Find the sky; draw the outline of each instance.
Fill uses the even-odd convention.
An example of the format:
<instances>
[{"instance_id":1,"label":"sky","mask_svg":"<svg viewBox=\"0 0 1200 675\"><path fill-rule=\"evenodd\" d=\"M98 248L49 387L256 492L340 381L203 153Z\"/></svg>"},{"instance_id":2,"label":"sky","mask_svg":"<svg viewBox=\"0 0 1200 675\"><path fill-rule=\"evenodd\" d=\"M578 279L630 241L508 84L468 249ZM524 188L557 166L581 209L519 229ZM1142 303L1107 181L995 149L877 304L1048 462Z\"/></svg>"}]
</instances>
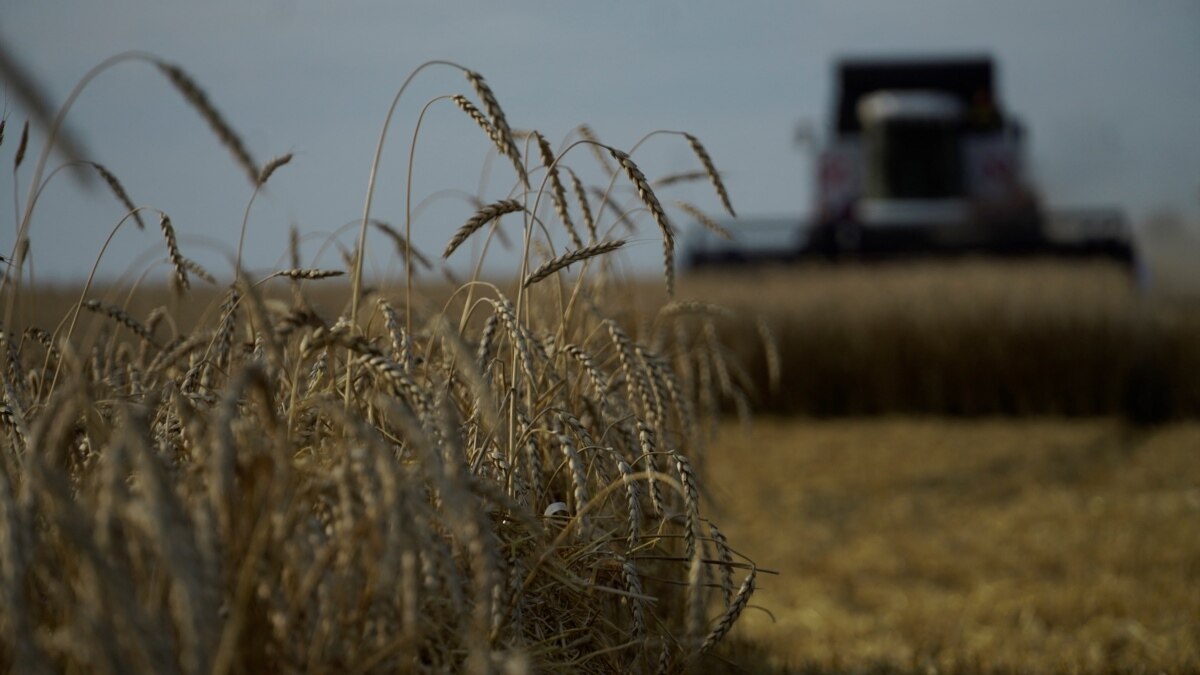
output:
<instances>
[{"instance_id":1,"label":"sky","mask_svg":"<svg viewBox=\"0 0 1200 675\"><path fill-rule=\"evenodd\" d=\"M305 266L343 267L337 247L352 248L363 209L371 163L388 108L402 81L425 60L449 59L485 75L514 129L539 129L558 149L585 122L607 143L628 150L655 129L682 130L699 137L722 172L740 217L805 215L811 206L810 156L794 142L797 125L808 124L826 138L834 62L842 56L989 53L998 60L1000 98L1028 127L1030 169L1050 206L1115 205L1136 223L1168 210L1200 225L1200 3L1195 0L908 0L804 0L737 3L697 0L578 2L351 2L210 0L186 3L139 0L0 0L0 40L59 105L87 70L120 51L144 50L181 66L200 84L260 162L288 152L295 154L246 209L254 190L225 149L155 68L132 60L105 71L88 84L65 119L87 146L88 158L106 165L122 182L136 203L167 211L179 233L183 254L226 276L243 222L247 223L245 266L259 273L287 266L288 231L300 230ZM509 196L513 172L493 156L488 139L442 95L461 93L476 98L462 74L447 66L424 69L400 100L384 148L371 215L400 226L411 208L413 241L434 258L473 211L469 195L491 201ZM89 188L58 172L40 192L30 232L36 277L68 281L85 278L124 209L94 180ZM146 233L123 225L98 265L101 278L167 278L166 251L152 217ZM0 185L0 250L9 250L44 134L35 128L28 158L10 185ZM680 136L654 135L633 156L649 177L699 168ZM651 222L645 218L626 246L630 268L654 267L662 251ZM3 94L7 125L0 166L10 167L25 112L11 91ZM709 189L697 184L662 191L663 202L685 199L716 215L721 206ZM375 234L367 241L372 275L398 271L389 242ZM590 184L601 183L597 162L584 147L576 147L562 160ZM513 269L515 254L500 248L487 253L488 269ZM466 269L480 242L451 257L456 270ZM410 149L414 169L407 185Z\"/></svg>"}]
</instances>

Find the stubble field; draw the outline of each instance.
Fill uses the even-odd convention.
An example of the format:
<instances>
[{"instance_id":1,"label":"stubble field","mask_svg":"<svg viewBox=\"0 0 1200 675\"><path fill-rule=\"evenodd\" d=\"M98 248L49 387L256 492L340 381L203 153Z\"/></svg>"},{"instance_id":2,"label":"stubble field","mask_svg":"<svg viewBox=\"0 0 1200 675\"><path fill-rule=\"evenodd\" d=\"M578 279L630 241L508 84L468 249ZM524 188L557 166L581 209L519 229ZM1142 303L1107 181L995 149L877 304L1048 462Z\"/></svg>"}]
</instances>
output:
<instances>
[{"instance_id":1,"label":"stubble field","mask_svg":"<svg viewBox=\"0 0 1200 675\"><path fill-rule=\"evenodd\" d=\"M780 575L765 576L739 635L759 647L749 660L764 672L969 672L1196 672L1200 665L1200 515L1200 425L1191 422L1140 430L1115 420L892 418L828 420L760 418L749 428L727 423L714 444L707 468L714 512L743 553Z\"/></svg>"}]
</instances>

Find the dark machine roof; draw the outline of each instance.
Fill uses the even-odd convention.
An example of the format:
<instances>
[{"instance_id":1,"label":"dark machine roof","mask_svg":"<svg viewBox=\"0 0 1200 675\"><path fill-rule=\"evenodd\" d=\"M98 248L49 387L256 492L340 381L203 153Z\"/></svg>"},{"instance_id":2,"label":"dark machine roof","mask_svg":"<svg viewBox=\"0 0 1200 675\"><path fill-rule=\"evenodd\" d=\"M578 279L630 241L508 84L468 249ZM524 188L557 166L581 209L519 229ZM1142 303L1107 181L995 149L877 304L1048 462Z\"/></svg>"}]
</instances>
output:
<instances>
[{"instance_id":1,"label":"dark machine roof","mask_svg":"<svg viewBox=\"0 0 1200 675\"><path fill-rule=\"evenodd\" d=\"M999 111L1000 107L994 89L994 64L989 56L953 56L948 57L862 58L849 58L840 60L837 65L837 91L834 123L837 134L858 133L860 126L857 112L858 100L878 90L919 90L942 91L957 97L967 109L982 98Z\"/></svg>"}]
</instances>

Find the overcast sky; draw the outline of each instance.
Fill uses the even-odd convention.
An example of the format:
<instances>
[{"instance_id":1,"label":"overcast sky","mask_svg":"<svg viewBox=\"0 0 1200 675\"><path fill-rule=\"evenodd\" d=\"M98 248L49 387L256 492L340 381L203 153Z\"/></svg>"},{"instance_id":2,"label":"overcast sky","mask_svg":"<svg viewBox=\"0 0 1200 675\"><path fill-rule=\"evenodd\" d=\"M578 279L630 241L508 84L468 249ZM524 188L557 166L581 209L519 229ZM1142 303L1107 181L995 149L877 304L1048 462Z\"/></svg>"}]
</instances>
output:
<instances>
[{"instance_id":1,"label":"overcast sky","mask_svg":"<svg viewBox=\"0 0 1200 675\"><path fill-rule=\"evenodd\" d=\"M361 216L372 154L388 106L402 80L426 59L450 59L486 76L515 128L538 128L557 146L579 123L588 123L609 144L629 148L646 132L664 128L690 131L702 139L725 176L740 216L803 214L809 209L810 165L793 140L796 124L807 120L824 134L831 93L831 65L839 55L987 53L998 58L1002 102L1023 118L1031 135L1030 160L1046 201L1052 205L1119 205L1136 220L1168 208L1200 223L1200 4L1197 0L817 1L731 3L703 0L572 2L321 2L302 0L108 1L0 0L0 40L38 78L57 106L87 69L117 52L141 48L181 65L202 85L260 162L289 151L296 154L254 204L249 220L247 265L262 270L282 264L292 223L303 232L306 263L341 266L335 247L322 245L343 224ZM67 117L91 155L118 175L136 202L166 210L179 230L184 253L225 275L251 191L248 181L204 124L152 67L126 62L93 80ZM449 102L441 101L425 116L415 154L413 204L435 197L414 221L414 240L435 254L473 209L455 190L495 199L507 196L513 176L500 161L488 165L489 143ZM123 210L102 188L85 189L60 174L45 188L30 232L38 277L82 278ZM472 92L462 75L448 67L425 70L402 101L389 136L373 215L394 223L403 223L407 153L421 107L437 95ZM159 233L123 229L101 266L101 275L141 274L165 258ZM649 176L695 168L695 159L679 137L658 136L634 155ZM6 98L8 124L0 165L10 167L24 113L10 92ZM13 188L0 186L0 249L7 251L14 235ZM632 240L632 264L656 261L660 245L649 227ZM661 195L689 199L716 213L720 206L708 192L691 187ZM579 149L566 162L591 180L598 176L591 154ZM374 237L369 245L377 272L389 270L390 248ZM18 178L22 204L34 161L27 159ZM350 247L355 237L350 227L337 240ZM37 133L30 154L42 147Z\"/></svg>"}]
</instances>

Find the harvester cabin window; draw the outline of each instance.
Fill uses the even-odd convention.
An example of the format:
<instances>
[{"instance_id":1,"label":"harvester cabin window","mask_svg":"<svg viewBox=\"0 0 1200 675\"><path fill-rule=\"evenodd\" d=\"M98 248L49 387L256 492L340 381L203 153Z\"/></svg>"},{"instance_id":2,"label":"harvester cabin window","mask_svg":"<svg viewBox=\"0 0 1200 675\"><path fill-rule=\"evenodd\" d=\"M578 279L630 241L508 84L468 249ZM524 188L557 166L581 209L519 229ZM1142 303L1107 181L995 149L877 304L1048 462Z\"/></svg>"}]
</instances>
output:
<instances>
[{"instance_id":1,"label":"harvester cabin window","mask_svg":"<svg viewBox=\"0 0 1200 675\"><path fill-rule=\"evenodd\" d=\"M878 92L863 99L859 109L865 143L866 163L866 197L877 199L940 199L961 197L963 193L963 176L960 138L963 122L961 105L951 97L933 92Z\"/></svg>"}]
</instances>

